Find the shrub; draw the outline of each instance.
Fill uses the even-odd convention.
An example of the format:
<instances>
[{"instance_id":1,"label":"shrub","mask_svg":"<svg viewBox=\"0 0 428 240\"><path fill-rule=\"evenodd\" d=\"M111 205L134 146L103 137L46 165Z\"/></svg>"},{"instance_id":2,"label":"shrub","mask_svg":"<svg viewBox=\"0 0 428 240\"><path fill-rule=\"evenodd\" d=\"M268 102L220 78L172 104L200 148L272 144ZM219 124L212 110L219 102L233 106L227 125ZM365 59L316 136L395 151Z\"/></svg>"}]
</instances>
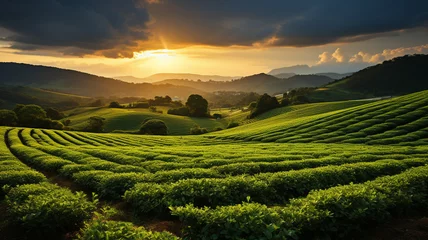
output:
<instances>
[{"instance_id":1,"label":"shrub","mask_svg":"<svg viewBox=\"0 0 428 240\"><path fill-rule=\"evenodd\" d=\"M189 116L189 109L186 107L180 107L182 108L170 109L168 110L167 113L173 115L185 116Z\"/></svg>"},{"instance_id":2,"label":"shrub","mask_svg":"<svg viewBox=\"0 0 428 240\"><path fill-rule=\"evenodd\" d=\"M159 135L167 135L168 133L168 129L166 125L162 120L154 119L150 119L146 121L142 124L142 125L139 132L142 134Z\"/></svg>"},{"instance_id":3,"label":"shrub","mask_svg":"<svg viewBox=\"0 0 428 240\"><path fill-rule=\"evenodd\" d=\"M107 220L116 214L116 212L109 208L103 208L101 213L96 212L95 216L92 220L85 222L85 226L82 229L78 235L77 239L82 240L98 240L113 239L140 240L142 239L147 240L175 240L180 239L166 232L154 232L147 230L142 227L136 227L130 222L115 221Z\"/></svg>"},{"instance_id":4,"label":"shrub","mask_svg":"<svg viewBox=\"0 0 428 240\"><path fill-rule=\"evenodd\" d=\"M218 113L216 113L212 115L215 119L221 119L222 117L222 115Z\"/></svg>"},{"instance_id":5,"label":"shrub","mask_svg":"<svg viewBox=\"0 0 428 240\"><path fill-rule=\"evenodd\" d=\"M19 186L10 190L6 197L6 203L8 207L8 214L10 221L31 231L51 233L56 232L63 233L79 229L85 220L90 219L92 213L96 208L96 199L92 202L88 201L85 194L81 192L72 193L70 190L61 188L55 185L46 183L40 184L32 184Z\"/></svg>"},{"instance_id":6,"label":"shrub","mask_svg":"<svg viewBox=\"0 0 428 240\"><path fill-rule=\"evenodd\" d=\"M22 170L18 169L14 166L13 170L7 171L1 171L0 174L0 197L1 197L5 194L2 189L5 185L7 185L13 187L24 184L38 183L46 181L46 179L44 175L38 172L31 170Z\"/></svg>"},{"instance_id":7,"label":"shrub","mask_svg":"<svg viewBox=\"0 0 428 240\"><path fill-rule=\"evenodd\" d=\"M59 120L65 117L65 115L61 112L54 108L49 108L45 109L47 117L50 119L55 120Z\"/></svg>"},{"instance_id":8,"label":"shrub","mask_svg":"<svg viewBox=\"0 0 428 240\"><path fill-rule=\"evenodd\" d=\"M88 124L85 128L85 131L92 132L102 132L104 128L105 123L105 119L101 117L95 116L91 117L87 120Z\"/></svg>"},{"instance_id":9,"label":"shrub","mask_svg":"<svg viewBox=\"0 0 428 240\"><path fill-rule=\"evenodd\" d=\"M335 187L324 190L313 191L307 197L294 199L285 207L274 207L270 208L264 205L248 203L233 206L219 207L215 209L205 208L199 209L189 205L185 207L172 207L172 214L179 216L182 222L189 227L184 229L184 234L190 239L263 239L270 235L269 239L335 239L350 236L357 231L376 223L385 221L393 213L398 213L412 209L417 210L426 206L428 191L426 187L428 183L428 168L425 166L411 169L398 175L382 177L370 182Z\"/></svg>"},{"instance_id":10,"label":"shrub","mask_svg":"<svg viewBox=\"0 0 428 240\"><path fill-rule=\"evenodd\" d=\"M157 112L157 108L153 106L150 106L149 109L151 112Z\"/></svg>"},{"instance_id":11,"label":"shrub","mask_svg":"<svg viewBox=\"0 0 428 240\"><path fill-rule=\"evenodd\" d=\"M114 101L109 104L109 108L123 108L123 106L118 102Z\"/></svg>"},{"instance_id":12,"label":"shrub","mask_svg":"<svg viewBox=\"0 0 428 240\"><path fill-rule=\"evenodd\" d=\"M150 106L148 102L138 102L132 105L134 106L132 107L137 108L149 108Z\"/></svg>"},{"instance_id":13,"label":"shrub","mask_svg":"<svg viewBox=\"0 0 428 240\"><path fill-rule=\"evenodd\" d=\"M15 112L10 110L0 110L0 126L16 126L18 122L18 118Z\"/></svg>"},{"instance_id":14,"label":"shrub","mask_svg":"<svg viewBox=\"0 0 428 240\"><path fill-rule=\"evenodd\" d=\"M206 128L202 128L198 125L196 125L190 129L190 134L194 135L198 135L208 133L208 130Z\"/></svg>"}]
</instances>

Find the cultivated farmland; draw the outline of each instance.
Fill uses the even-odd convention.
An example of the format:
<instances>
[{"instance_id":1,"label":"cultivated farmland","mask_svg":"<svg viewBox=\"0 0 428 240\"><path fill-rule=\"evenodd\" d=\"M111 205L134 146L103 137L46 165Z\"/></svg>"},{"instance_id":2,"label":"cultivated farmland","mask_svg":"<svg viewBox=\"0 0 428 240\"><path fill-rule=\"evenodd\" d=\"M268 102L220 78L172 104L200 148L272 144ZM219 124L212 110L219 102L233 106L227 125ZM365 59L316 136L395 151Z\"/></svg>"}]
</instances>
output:
<instances>
[{"instance_id":1,"label":"cultivated farmland","mask_svg":"<svg viewBox=\"0 0 428 240\"><path fill-rule=\"evenodd\" d=\"M13 223L35 233L51 231L57 234L80 232L73 237L84 239L106 239L105 233L111 239L292 239L339 238L361 233L366 227L384 222L389 218L425 208L428 199L428 90L400 97L374 102L349 101L345 102L311 104L274 110L253 123L232 129L199 136L147 136L124 134L102 134L23 128L0 128L4 141L0 141L0 184L4 187L1 196ZM113 217L114 208L122 212L122 217Z\"/></svg>"}]
</instances>

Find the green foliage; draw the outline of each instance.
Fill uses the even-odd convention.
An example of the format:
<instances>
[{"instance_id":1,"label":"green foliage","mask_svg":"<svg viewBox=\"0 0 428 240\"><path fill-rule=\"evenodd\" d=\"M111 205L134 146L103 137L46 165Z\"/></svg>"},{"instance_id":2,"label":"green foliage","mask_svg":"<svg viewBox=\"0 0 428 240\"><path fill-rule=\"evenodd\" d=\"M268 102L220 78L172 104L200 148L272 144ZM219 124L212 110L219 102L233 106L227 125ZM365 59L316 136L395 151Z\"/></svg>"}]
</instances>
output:
<instances>
[{"instance_id":1,"label":"green foliage","mask_svg":"<svg viewBox=\"0 0 428 240\"><path fill-rule=\"evenodd\" d=\"M89 219L96 207L96 201L90 202L86 199L86 195L81 192L72 193L71 191L46 183L38 184L24 185L11 189L6 196L6 203L8 207L8 214L10 221L28 230L38 232L59 232L64 233L70 231L77 230L82 225L84 221Z\"/></svg>"},{"instance_id":2,"label":"green foliage","mask_svg":"<svg viewBox=\"0 0 428 240\"><path fill-rule=\"evenodd\" d=\"M64 113L63 113L58 110L54 108L47 108L46 110L45 108L47 118L51 119L52 120L59 120L64 118L65 117Z\"/></svg>"},{"instance_id":3,"label":"green foliage","mask_svg":"<svg viewBox=\"0 0 428 240\"><path fill-rule=\"evenodd\" d=\"M105 119L101 117L95 116L91 117L90 117L87 122L87 126L86 126L85 130L91 132L103 132L104 127L105 123Z\"/></svg>"},{"instance_id":4,"label":"green foliage","mask_svg":"<svg viewBox=\"0 0 428 240\"><path fill-rule=\"evenodd\" d=\"M208 103L206 99L205 100L202 96L195 94L193 94L189 96L185 105L189 110L189 115L195 117L206 117L208 114Z\"/></svg>"},{"instance_id":5,"label":"green foliage","mask_svg":"<svg viewBox=\"0 0 428 240\"><path fill-rule=\"evenodd\" d=\"M214 209L206 208L200 209L190 206L172 208L173 214L178 216L189 227L185 228L185 234L191 239L274 239L297 238L302 239L325 238L335 238L348 236L372 224L383 221L389 217L391 213L398 213L412 209L418 209L427 204L428 167L424 166L409 170L399 175L383 177L367 183L342 186L312 192L305 198L293 199L290 204L284 207L269 208L263 205L247 203L240 205L221 207Z\"/></svg>"},{"instance_id":6,"label":"green foliage","mask_svg":"<svg viewBox=\"0 0 428 240\"><path fill-rule=\"evenodd\" d=\"M16 126L18 122L18 120L17 116L15 112L10 110L0 110L0 126Z\"/></svg>"},{"instance_id":7,"label":"green foliage","mask_svg":"<svg viewBox=\"0 0 428 240\"><path fill-rule=\"evenodd\" d=\"M42 108L40 106L34 105L26 105L21 107L17 113L18 118L19 120L19 124L30 127L34 126L37 121L47 118L46 111Z\"/></svg>"},{"instance_id":8,"label":"green foliage","mask_svg":"<svg viewBox=\"0 0 428 240\"><path fill-rule=\"evenodd\" d=\"M114 101L109 104L109 108L123 108L123 106L118 102Z\"/></svg>"},{"instance_id":9,"label":"green foliage","mask_svg":"<svg viewBox=\"0 0 428 240\"><path fill-rule=\"evenodd\" d=\"M170 109L166 112L169 114L183 116L188 116L190 115L189 108L185 107L179 107L181 108Z\"/></svg>"},{"instance_id":10,"label":"green foliage","mask_svg":"<svg viewBox=\"0 0 428 240\"><path fill-rule=\"evenodd\" d=\"M168 129L166 125L162 120L154 119L149 119L143 123L140 129L139 133L143 134L156 135L167 135L168 133Z\"/></svg>"},{"instance_id":11,"label":"green foliage","mask_svg":"<svg viewBox=\"0 0 428 240\"><path fill-rule=\"evenodd\" d=\"M190 203L200 207L205 206L209 206L213 207L217 206L235 204L245 201L247 196L251 196L252 201L267 204L279 204L286 203L289 199L307 195L311 190L318 189L323 189L342 184L354 183L367 181L383 175L396 174L410 167L425 165L428 161L407 164L397 161L378 161L380 162L350 164L339 166L330 166L311 169L306 169L298 171L259 174L252 177L241 176L231 177L227 177L223 179L186 179L171 184L151 185L142 185L138 184L132 189L125 194L125 199L132 203L137 203L135 207L138 212L152 211L160 208L162 203L165 210L169 206L180 206ZM151 206L153 199L157 199L154 206ZM140 194L144 191L144 195Z\"/></svg>"},{"instance_id":12,"label":"green foliage","mask_svg":"<svg viewBox=\"0 0 428 240\"><path fill-rule=\"evenodd\" d=\"M135 227L131 222L112 221L107 219L115 214L115 210L104 208L101 209L101 213L95 212L95 216L92 220L85 222L85 226L82 229L77 238L77 239L82 240L103 240L107 239L128 240L139 240L143 239L148 240L177 240L180 239L166 232L154 232L147 230L142 227Z\"/></svg>"},{"instance_id":13,"label":"green foliage","mask_svg":"<svg viewBox=\"0 0 428 240\"><path fill-rule=\"evenodd\" d=\"M198 125L193 126L190 130L190 134L195 135L199 135L203 134L208 133L208 130L206 128L202 128Z\"/></svg>"},{"instance_id":14,"label":"green foliage","mask_svg":"<svg viewBox=\"0 0 428 240\"><path fill-rule=\"evenodd\" d=\"M254 108L249 116L249 118L253 118L260 114L275 108L279 107L279 104L275 96L272 97L267 94L265 94L261 96L257 101L256 107Z\"/></svg>"}]
</instances>

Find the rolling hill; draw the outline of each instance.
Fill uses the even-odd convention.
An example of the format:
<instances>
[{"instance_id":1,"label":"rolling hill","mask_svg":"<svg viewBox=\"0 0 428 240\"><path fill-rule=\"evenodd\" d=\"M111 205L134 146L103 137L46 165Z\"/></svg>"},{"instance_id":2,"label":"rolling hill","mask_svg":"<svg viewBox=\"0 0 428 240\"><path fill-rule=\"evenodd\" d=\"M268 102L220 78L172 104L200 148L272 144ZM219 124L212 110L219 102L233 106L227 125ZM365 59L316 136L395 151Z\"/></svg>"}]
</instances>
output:
<instances>
[{"instance_id":1,"label":"rolling hill","mask_svg":"<svg viewBox=\"0 0 428 240\"><path fill-rule=\"evenodd\" d=\"M366 68L346 78L327 85L325 88L345 90L351 92L356 92L371 96L399 95L428 89L428 80L426 72L426 68L428 67L428 55L412 55L395 58L374 66Z\"/></svg>"},{"instance_id":2,"label":"rolling hill","mask_svg":"<svg viewBox=\"0 0 428 240\"><path fill-rule=\"evenodd\" d=\"M26 64L10 63L0 63L0 72L2 73L0 77L0 84L19 86L26 86L36 88L49 89L53 91L92 97L104 96L105 97L111 96L126 97L134 96L151 98L155 96L164 95L177 96L182 98L186 98L191 94L195 93L204 94L200 90L189 87L179 86L174 86L169 84L159 85L154 85L146 83L135 84L109 78L97 76L81 72L51 67L30 65Z\"/></svg>"},{"instance_id":3,"label":"rolling hill","mask_svg":"<svg viewBox=\"0 0 428 240\"><path fill-rule=\"evenodd\" d=\"M74 108L80 105L84 105L90 103L94 98L68 94L55 92L47 90L29 87L0 85L0 108L12 109L16 104L35 104L39 105L43 107L54 107L63 110Z\"/></svg>"},{"instance_id":4,"label":"rolling hill","mask_svg":"<svg viewBox=\"0 0 428 240\"><path fill-rule=\"evenodd\" d=\"M142 82L149 83L158 82L163 80L172 79L182 79L191 80L198 81L196 80L207 81L231 81L229 80L240 78L240 77L223 76L215 75L203 75L199 74L183 73L159 73L143 78L139 78L131 76L121 76L115 77L113 78L128 82L139 83L144 83Z\"/></svg>"},{"instance_id":5,"label":"rolling hill","mask_svg":"<svg viewBox=\"0 0 428 240\"><path fill-rule=\"evenodd\" d=\"M147 109L127 109L92 107L88 107L84 108L78 108L65 112L70 116L66 118L72 121L70 127L77 130L81 130L86 127L88 118L94 116L99 116L106 119L105 132L111 132L115 130L132 131L136 131L140 129L142 122L147 119L159 119L165 122L168 128L169 135L187 135L190 133L190 129L196 125L211 131L216 128L226 128L228 121L225 119L218 120L209 118L197 118L184 116L180 116L167 114L168 107L157 107L157 110L160 110L164 113L156 113L152 112Z\"/></svg>"},{"instance_id":6,"label":"rolling hill","mask_svg":"<svg viewBox=\"0 0 428 240\"><path fill-rule=\"evenodd\" d=\"M177 79L171 79L153 83L156 84L168 84L191 87L207 92L224 91L256 92L261 94L266 93L271 94L282 93L293 88L306 87L319 87L334 80L326 76L310 75L295 75L285 79L281 79L273 76L261 73L226 82L212 81L205 82L203 81L196 81Z\"/></svg>"},{"instance_id":7,"label":"rolling hill","mask_svg":"<svg viewBox=\"0 0 428 240\"><path fill-rule=\"evenodd\" d=\"M309 142L322 143L353 143L386 144L428 145L428 91L422 91L398 97L369 103L369 101L351 101L297 105L273 110L265 114L271 114L277 111L285 112L259 121L232 129L214 133L212 135L221 138L240 140L247 140L270 142L305 143Z\"/></svg>"}]
</instances>

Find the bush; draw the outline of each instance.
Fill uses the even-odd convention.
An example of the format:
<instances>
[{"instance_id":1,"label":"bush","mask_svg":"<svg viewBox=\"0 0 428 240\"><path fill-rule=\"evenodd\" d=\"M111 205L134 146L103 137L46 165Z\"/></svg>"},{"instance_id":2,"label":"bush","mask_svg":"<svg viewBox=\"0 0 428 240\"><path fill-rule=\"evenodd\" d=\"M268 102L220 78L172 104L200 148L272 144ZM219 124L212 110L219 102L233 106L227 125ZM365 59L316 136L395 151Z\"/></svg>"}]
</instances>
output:
<instances>
[{"instance_id":1,"label":"bush","mask_svg":"<svg viewBox=\"0 0 428 240\"><path fill-rule=\"evenodd\" d=\"M115 221L107 220L116 214L116 211L110 208L103 208L101 213L95 213L95 217L90 221L86 222L84 227L79 234L77 239L82 240L96 240L115 239L138 240L176 240L180 238L178 238L166 232L154 232L147 230L142 227L136 227L130 222Z\"/></svg>"},{"instance_id":2,"label":"bush","mask_svg":"<svg viewBox=\"0 0 428 240\"><path fill-rule=\"evenodd\" d=\"M217 113L212 115L215 119L221 119L222 117L222 115Z\"/></svg>"},{"instance_id":3,"label":"bush","mask_svg":"<svg viewBox=\"0 0 428 240\"><path fill-rule=\"evenodd\" d=\"M190 129L190 134L194 135L198 135L208 133L208 130L206 128L202 128L198 125L196 125Z\"/></svg>"},{"instance_id":4,"label":"bush","mask_svg":"<svg viewBox=\"0 0 428 240\"><path fill-rule=\"evenodd\" d=\"M50 119L55 120L59 120L65 117L65 115L61 112L54 108L49 108L45 109L47 117Z\"/></svg>"},{"instance_id":5,"label":"bush","mask_svg":"<svg viewBox=\"0 0 428 240\"><path fill-rule=\"evenodd\" d=\"M15 112L10 110L0 110L0 126L16 126L18 122L18 118Z\"/></svg>"},{"instance_id":6,"label":"bush","mask_svg":"<svg viewBox=\"0 0 428 240\"><path fill-rule=\"evenodd\" d=\"M149 108L150 106L148 102L138 102L132 105L134 106L132 107L137 108Z\"/></svg>"},{"instance_id":7,"label":"bush","mask_svg":"<svg viewBox=\"0 0 428 240\"><path fill-rule=\"evenodd\" d=\"M6 203L8 207L8 215L11 222L25 228L30 231L50 233L63 233L79 229L83 222L91 218L93 212L96 208L97 201L90 202L86 199L86 195L81 192L72 193L70 190L61 188L55 185L46 183L36 184L22 185L12 189L7 194L6 199Z\"/></svg>"},{"instance_id":8,"label":"bush","mask_svg":"<svg viewBox=\"0 0 428 240\"><path fill-rule=\"evenodd\" d=\"M173 215L177 215L185 225L190 226L184 229L184 234L190 239L263 239L268 234L273 239L335 239L353 235L357 231L374 224L387 220L392 213L401 213L412 209L417 210L426 207L428 191L428 168L425 166L411 169L398 175L382 177L370 182L335 187L324 190L313 191L307 197L294 199L285 207L268 207L264 205L248 203L233 206L219 207L215 209L205 208L199 209L189 205L185 207L176 207L172 208Z\"/></svg>"},{"instance_id":9,"label":"bush","mask_svg":"<svg viewBox=\"0 0 428 240\"><path fill-rule=\"evenodd\" d=\"M38 172L31 170L24 170L16 169L16 167L13 168L16 170L5 171L1 171L0 174L0 199L5 194L2 189L5 185L7 185L11 187L14 187L19 185L26 184L38 183L46 181L46 179L44 175Z\"/></svg>"},{"instance_id":10,"label":"bush","mask_svg":"<svg viewBox=\"0 0 428 240\"><path fill-rule=\"evenodd\" d=\"M112 102L109 104L109 108L123 108L123 106L118 102L113 101L114 102Z\"/></svg>"},{"instance_id":11,"label":"bush","mask_svg":"<svg viewBox=\"0 0 428 240\"><path fill-rule=\"evenodd\" d=\"M88 124L85 128L84 130L90 132L103 132L105 123L105 119L101 117L95 116L91 117L87 120Z\"/></svg>"},{"instance_id":12,"label":"bush","mask_svg":"<svg viewBox=\"0 0 428 240\"><path fill-rule=\"evenodd\" d=\"M168 129L166 125L162 120L155 119L151 119L144 122L143 123L141 127L139 132L142 134L159 135L167 135L168 133Z\"/></svg>"},{"instance_id":13,"label":"bush","mask_svg":"<svg viewBox=\"0 0 428 240\"><path fill-rule=\"evenodd\" d=\"M151 112L157 112L157 108L153 106L150 106L149 109Z\"/></svg>"},{"instance_id":14,"label":"bush","mask_svg":"<svg viewBox=\"0 0 428 240\"><path fill-rule=\"evenodd\" d=\"M287 106L291 104L291 103L290 99L286 98L283 98L281 101L281 106Z\"/></svg>"},{"instance_id":15,"label":"bush","mask_svg":"<svg viewBox=\"0 0 428 240\"><path fill-rule=\"evenodd\" d=\"M186 107L180 107L182 108L170 109L168 110L167 113L173 115L185 116L189 116L189 109Z\"/></svg>"}]
</instances>

